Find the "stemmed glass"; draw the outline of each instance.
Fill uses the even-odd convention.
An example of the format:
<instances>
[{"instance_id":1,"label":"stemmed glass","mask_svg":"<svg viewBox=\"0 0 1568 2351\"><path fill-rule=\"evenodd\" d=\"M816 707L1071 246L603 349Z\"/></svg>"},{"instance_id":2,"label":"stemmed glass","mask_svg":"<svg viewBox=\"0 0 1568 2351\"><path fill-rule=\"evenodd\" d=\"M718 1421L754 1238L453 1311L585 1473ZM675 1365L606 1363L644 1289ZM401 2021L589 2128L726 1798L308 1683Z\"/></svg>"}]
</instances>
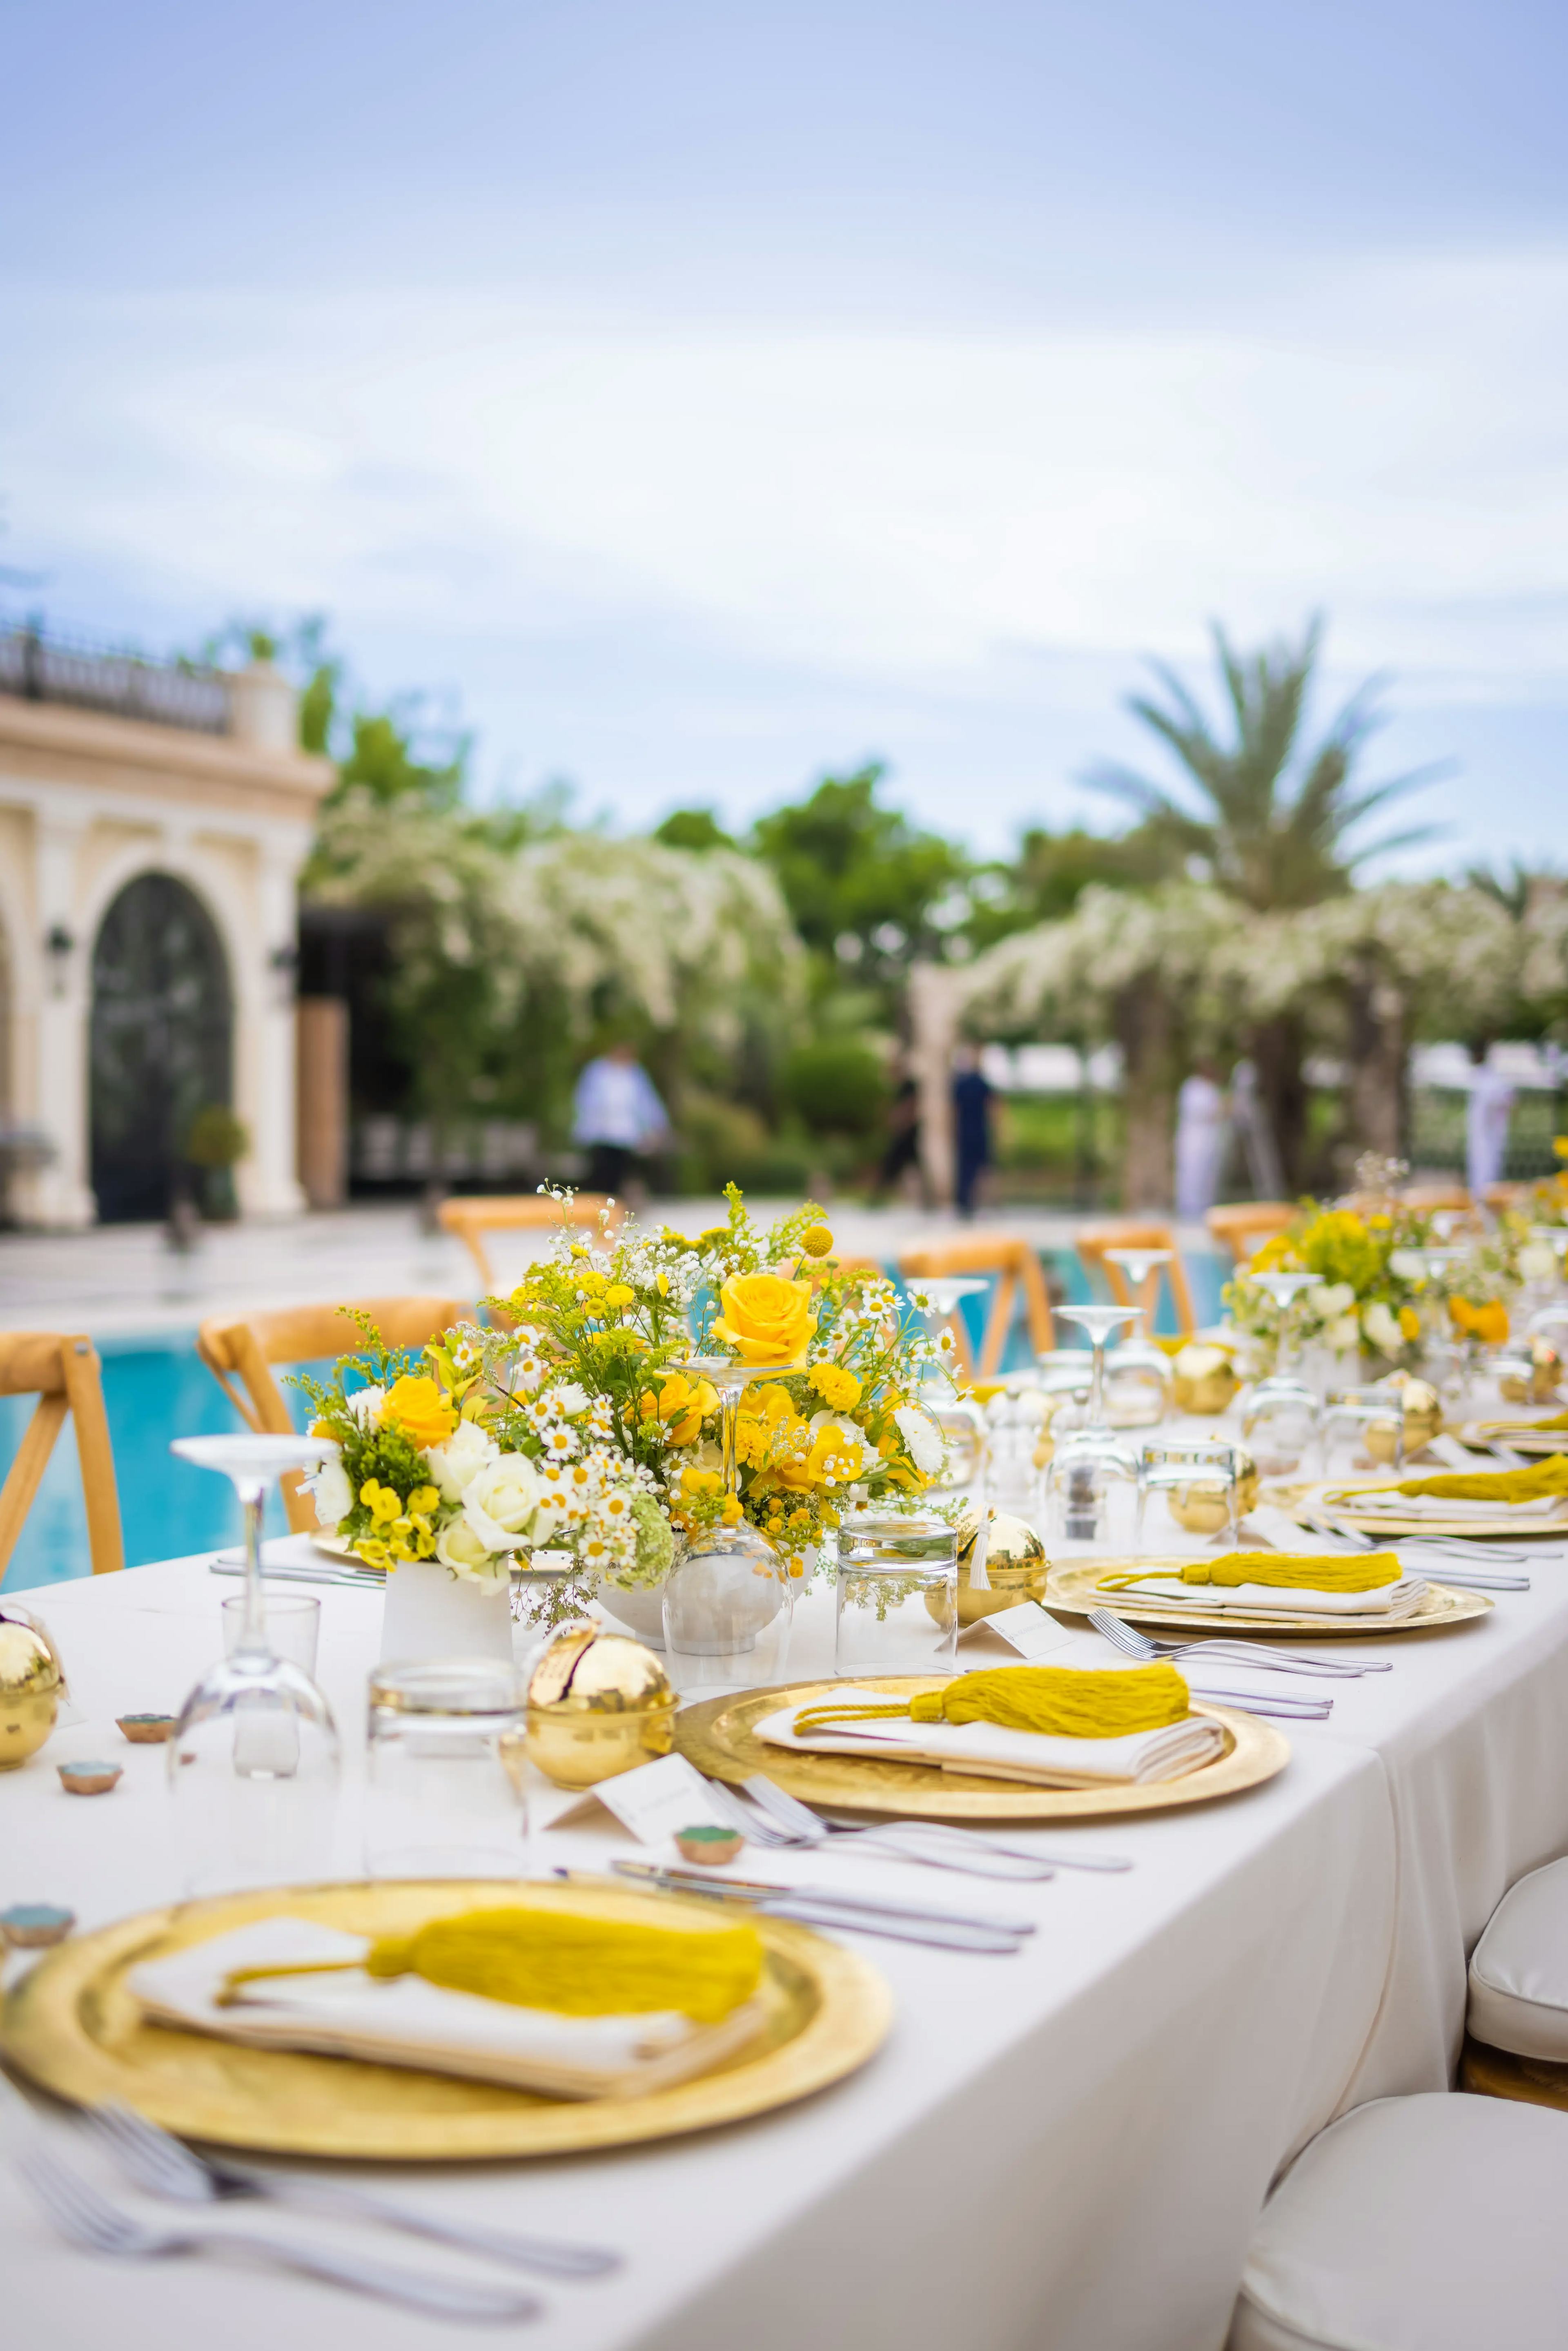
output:
<instances>
[{"instance_id":1,"label":"stemmed glass","mask_svg":"<svg viewBox=\"0 0 1568 2351\"><path fill-rule=\"evenodd\" d=\"M1115 1489L1122 1487L1135 1505L1140 1463L1106 1422L1104 1405L1105 1343L1112 1332L1136 1316L1137 1309L1092 1305L1058 1308L1060 1318L1077 1323L1086 1333L1092 1352L1088 1424L1064 1437L1053 1451L1045 1477L1045 1499L1051 1541L1060 1546L1094 1546L1108 1541L1108 1523Z\"/></svg>"},{"instance_id":2,"label":"stemmed glass","mask_svg":"<svg viewBox=\"0 0 1568 2351\"><path fill-rule=\"evenodd\" d=\"M298 1666L277 1655L267 1631L259 1550L267 1494L282 1472L319 1465L338 1449L329 1441L298 1435L241 1432L176 1439L170 1448L178 1458L230 1478L243 1510L246 1555L243 1622L234 1650L205 1672L185 1699L168 1749L168 1774L188 1893L284 1883L329 1871L335 1831L340 1747L330 1708L318 1686Z\"/></svg>"},{"instance_id":3,"label":"stemmed glass","mask_svg":"<svg viewBox=\"0 0 1568 2351\"><path fill-rule=\"evenodd\" d=\"M779 1678L786 1665L795 1590L785 1560L774 1544L741 1515L691 1534L680 1544L664 1585L663 1613L666 1661L677 1688L766 1687ZM694 1382L706 1380L719 1395L721 1412L723 1497L739 1506L737 1434L740 1399L749 1384L777 1378L798 1366L788 1364L753 1365L721 1357L695 1357L672 1367Z\"/></svg>"},{"instance_id":4,"label":"stemmed glass","mask_svg":"<svg viewBox=\"0 0 1568 2351\"><path fill-rule=\"evenodd\" d=\"M1249 1277L1274 1302L1279 1317L1280 1333L1273 1373L1253 1385L1243 1409L1243 1432L1264 1476L1284 1475L1297 1467L1315 1437L1320 1416L1319 1399L1299 1373L1301 1353L1293 1309L1298 1299L1323 1280L1316 1273L1253 1270Z\"/></svg>"},{"instance_id":5,"label":"stemmed glass","mask_svg":"<svg viewBox=\"0 0 1568 2351\"><path fill-rule=\"evenodd\" d=\"M931 1495L974 1492L977 1500L987 1458L986 1420L978 1406L960 1394L948 1366L941 1361L928 1367L920 1383L918 1403L940 1429L947 1452L947 1468L943 1479L926 1489ZM934 1341L951 1323L963 1298L984 1293L989 1285L981 1278L916 1279L911 1285L914 1294L926 1301L922 1316Z\"/></svg>"},{"instance_id":6,"label":"stemmed glass","mask_svg":"<svg viewBox=\"0 0 1568 2351\"><path fill-rule=\"evenodd\" d=\"M1110 1351L1106 1367L1112 1388L1112 1417L1118 1426L1156 1426L1166 1418L1170 1404L1172 1375L1170 1360L1150 1337L1145 1323L1154 1305L1152 1282L1159 1269L1174 1260L1171 1249L1119 1247L1104 1250L1105 1261L1122 1270L1138 1303L1133 1330Z\"/></svg>"}]
</instances>

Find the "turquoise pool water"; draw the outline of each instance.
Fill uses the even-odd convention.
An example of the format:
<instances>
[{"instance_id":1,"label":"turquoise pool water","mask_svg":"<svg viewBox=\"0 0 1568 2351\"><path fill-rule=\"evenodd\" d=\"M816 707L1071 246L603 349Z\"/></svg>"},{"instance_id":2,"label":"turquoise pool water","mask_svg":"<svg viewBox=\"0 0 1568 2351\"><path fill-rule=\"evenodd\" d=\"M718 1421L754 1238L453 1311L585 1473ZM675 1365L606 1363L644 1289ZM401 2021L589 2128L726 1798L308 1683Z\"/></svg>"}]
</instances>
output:
<instances>
[{"instance_id":1,"label":"turquoise pool water","mask_svg":"<svg viewBox=\"0 0 1568 2351\"><path fill-rule=\"evenodd\" d=\"M107 1414L119 1484L127 1564L133 1566L236 1541L237 1508L227 1481L171 1457L168 1445L176 1436L229 1431L243 1424L195 1353L193 1328L99 1340ZM82 1496L70 1424L68 1419L13 1558L5 1588L12 1592L84 1575L90 1572ZM1186 1261L1200 1322L1217 1318L1224 1270L1218 1259L1195 1255ZM7 1468L35 1405L31 1397L0 1398L0 1479ZM1049 1260L1070 1301L1091 1296L1076 1255L1064 1253ZM1021 1322L1012 1334L1004 1368L1028 1362L1027 1332ZM965 1312L977 1346L983 1328L987 1299L966 1300ZM1162 1290L1156 1330L1176 1330L1168 1299ZM281 1506L274 1497L268 1531L286 1532ZM298 1422L303 1425L303 1399L285 1386Z\"/></svg>"}]
</instances>

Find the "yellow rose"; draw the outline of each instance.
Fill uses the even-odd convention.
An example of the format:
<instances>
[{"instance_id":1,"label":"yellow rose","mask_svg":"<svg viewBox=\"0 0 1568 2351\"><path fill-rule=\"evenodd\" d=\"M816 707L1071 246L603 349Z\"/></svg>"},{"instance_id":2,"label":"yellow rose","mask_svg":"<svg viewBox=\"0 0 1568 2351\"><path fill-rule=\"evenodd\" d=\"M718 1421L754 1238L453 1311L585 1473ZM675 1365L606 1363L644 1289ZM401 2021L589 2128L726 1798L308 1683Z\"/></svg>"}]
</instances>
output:
<instances>
[{"instance_id":1,"label":"yellow rose","mask_svg":"<svg viewBox=\"0 0 1568 2351\"><path fill-rule=\"evenodd\" d=\"M786 1365L799 1360L815 1329L811 1285L809 1281L789 1280L768 1272L733 1277L721 1286L722 1316L715 1324L716 1334L746 1364Z\"/></svg>"},{"instance_id":2,"label":"yellow rose","mask_svg":"<svg viewBox=\"0 0 1568 2351\"><path fill-rule=\"evenodd\" d=\"M379 1416L382 1426L400 1428L420 1448L441 1446L455 1433L459 1415L434 1380L425 1375L404 1375L398 1379L383 1399Z\"/></svg>"}]
</instances>

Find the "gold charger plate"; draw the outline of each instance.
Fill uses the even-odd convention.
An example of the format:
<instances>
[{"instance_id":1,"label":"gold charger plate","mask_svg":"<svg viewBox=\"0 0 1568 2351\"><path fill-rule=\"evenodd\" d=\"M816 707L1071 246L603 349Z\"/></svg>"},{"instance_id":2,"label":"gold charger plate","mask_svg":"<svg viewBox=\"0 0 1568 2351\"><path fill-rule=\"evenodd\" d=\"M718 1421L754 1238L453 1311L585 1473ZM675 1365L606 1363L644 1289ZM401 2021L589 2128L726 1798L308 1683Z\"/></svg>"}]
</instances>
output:
<instances>
[{"instance_id":1,"label":"gold charger plate","mask_svg":"<svg viewBox=\"0 0 1568 2351\"><path fill-rule=\"evenodd\" d=\"M1102 1578L1117 1572L1153 1572L1164 1565L1175 1570L1192 1562L1189 1556L1164 1562L1155 1558L1095 1560L1053 1568L1048 1580L1044 1605L1080 1614L1102 1605L1131 1622L1197 1632L1288 1634L1292 1637L1379 1636L1445 1626L1483 1615L1494 1605L1487 1594L1429 1583L1419 1608L1410 1615L1394 1622L1340 1616L1331 1622L1319 1615L1192 1609L1148 1595L1139 1587L1114 1593L1102 1589Z\"/></svg>"},{"instance_id":2,"label":"gold charger plate","mask_svg":"<svg viewBox=\"0 0 1568 2351\"><path fill-rule=\"evenodd\" d=\"M789 1921L756 1917L766 1949L766 2022L759 2039L710 2074L645 2096L560 2102L477 2081L299 2053L256 2050L146 2022L124 1979L134 1965L266 1916L295 1915L368 1936L403 1932L454 1910L517 1899L517 1883L449 1880L348 1884L237 1895L150 1912L70 1941L49 1953L10 1993L0 2019L0 2053L45 2088L78 2104L119 2099L174 2134L213 2144L295 2156L422 2162L556 2155L668 2137L754 2116L804 2097L851 2073L875 2053L892 2021L892 1996L881 1975L859 1955ZM606 1886L528 1885L528 1901L664 1923L688 1907L711 1921L712 1906Z\"/></svg>"},{"instance_id":3,"label":"gold charger plate","mask_svg":"<svg viewBox=\"0 0 1568 2351\"><path fill-rule=\"evenodd\" d=\"M1546 1520L1523 1521L1500 1510L1496 1518L1440 1520L1428 1517L1402 1517L1391 1512L1369 1512L1350 1500L1337 1499L1377 1485L1393 1486L1399 1480L1357 1479L1317 1485L1308 1490L1314 1509L1360 1531L1406 1540L1422 1537L1514 1540L1520 1538L1560 1541L1568 1536L1568 1510ZM1439 1471L1428 1474L1454 1474Z\"/></svg>"},{"instance_id":4,"label":"gold charger plate","mask_svg":"<svg viewBox=\"0 0 1568 2351\"><path fill-rule=\"evenodd\" d=\"M1484 1448L1493 1441L1503 1443L1515 1451L1549 1458L1555 1453L1568 1451L1568 1430L1546 1431L1537 1423L1491 1419L1469 1421L1457 1431L1461 1442Z\"/></svg>"},{"instance_id":5,"label":"gold charger plate","mask_svg":"<svg viewBox=\"0 0 1568 2351\"><path fill-rule=\"evenodd\" d=\"M756 1735L755 1723L787 1702L800 1706L832 1698L843 1684L831 1680L807 1682L720 1698L682 1709L675 1721L675 1747L709 1777L737 1783L758 1772L800 1801L828 1808L930 1820L1040 1822L1147 1813L1193 1804L1252 1788L1275 1775L1289 1760L1289 1743L1280 1732L1252 1715L1205 1704L1193 1708L1220 1722L1228 1740L1220 1757L1175 1781L1085 1791L1030 1787L875 1757L802 1754L767 1743ZM952 1677L865 1677L858 1686L904 1696L946 1687Z\"/></svg>"}]
</instances>

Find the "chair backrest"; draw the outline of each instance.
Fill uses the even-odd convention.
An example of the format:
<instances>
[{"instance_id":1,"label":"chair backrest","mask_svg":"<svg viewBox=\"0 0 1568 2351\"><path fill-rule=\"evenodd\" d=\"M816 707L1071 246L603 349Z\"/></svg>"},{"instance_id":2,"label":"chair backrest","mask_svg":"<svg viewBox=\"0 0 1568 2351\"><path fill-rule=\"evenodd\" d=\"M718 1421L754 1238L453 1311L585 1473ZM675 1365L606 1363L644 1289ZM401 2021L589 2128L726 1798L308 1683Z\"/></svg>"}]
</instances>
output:
<instances>
[{"instance_id":1,"label":"chair backrest","mask_svg":"<svg viewBox=\"0 0 1568 2351\"><path fill-rule=\"evenodd\" d=\"M1279 1201L1252 1201L1215 1206L1206 1213L1205 1222L1211 1234L1229 1249L1238 1266L1247 1264L1258 1249L1278 1235L1288 1230L1299 1212L1293 1203Z\"/></svg>"},{"instance_id":2,"label":"chair backrest","mask_svg":"<svg viewBox=\"0 0 1568 2351\"><path fill-rule=\"evenodd\" d=\"M967 1377L991 1378L998 1372L1021 1292L1032 1348L1036 1355L1052 1349L1056 1341L1049 1295L1039 1255L1027 1241L1013 1238L978 1235L905 1250L898 1259L898 1270L907 1282L971 1274L997 1277L977 1364L961 1314L948 1318L957 1342L960 1364Z\"/></svg>"},{"instance_id":3,"label":"chair backrest","mask_svg":"<svg viewBox=\"0 0 1568 2351\"><path fill-rule=\"evenodd\" d=\"M608 1210L606 1230L616 1231L626 1213L622 1203L599 1194L579 1193L565 1200L536 1193L517 1196L454 1196L442 1203L437 1213L441 1228L463 1240L474 1260L483 1292L494 1292L497 1280L483 1238L486 1232L548 1228L600 1228L601 1217Z\"/></svg>"},{"instance_id":4,"label":"chair backrest","mask_svg":"<svg viewBox=\"0 0 1568 2351\"><path fill-rule=\"evenodd\" d=\"M1485 1207L1496 1215L1524 1209L1536 1187L1535 1184L1517 1181L1503 1181L1488 1186L1483 1196Z\"/></svg>"},{"instance_id":5,"label":"chair backrest","mask_svg":"<svg viewBox=\"0 0 1568 2351\"><path fill-rule=\"evenodd\" d=\"M1169 1223L1126 1222L1082 1228L1076 1240L1080 1258L1092 1280L1096 1274L1105 1282L1116 1305L1142 1307L1147 1330L1152 1331L1161 1273L1166 1277L1180 1331L1188 1336L1197 1329L1197 1318L1185 1269L1176 1248L1175 1230ZM1123 1268L1106 1261L1105 1250L1119 1248L1170 1250L1170 1262L1155 1270L1143 1287L1143 1294L1135 1299Z\"/></svg>"},{"instance_id":6,"label":"chair backrest","mask_svg":"<svg viewBox=\"0 0 1568 2351\"><path fill-rule=\"evenodd\" d=\"M235 1322L214 1317L199 1325L195 1350L242 1417L255 1430L287 1434L295 1423L270 1366L340 1358L364 1346L364 1333L343 1306L309 1305L255 1314ZM424 1296L393 1296L354 1301L351 1311L370 1316L391 1348L419 1348L471 1312L465 1301ZM311 1531L319 1522L298 1474L290 1471L281 1482L288 1521L295 1531Z\"/></svg>"},{"instance_id":7,"label":"chair backrest","mask_svg":"<svg viewBox=\"0 0 1568 2351\"><path fill-rule=\"evenodd\" d=\"M120 1570L125 1561L114 1466L103 1402L99 1358L86 1334L11 1333L0 1335L0 1395L36 1395L39 1399L0 1492L0 1583L4 1581L16 1542L68 1412L73 1416L85 1501L91 1569L95 1574Z\"/></svg>"},{"instance_id":8,"label":"chair backrest","mask_svg":"<svg viewBox=\"0 0 1568 2351\"><path fill-rule=\"evenodd\" d=\"M1402 1205L1418 1213L1427 1214L1437 1211L1469 1212L1475 1205L1469 1188L1457 1182L1410 1185L1405 1187L1399 1196Z\"/></svg>"}]
</instances>

